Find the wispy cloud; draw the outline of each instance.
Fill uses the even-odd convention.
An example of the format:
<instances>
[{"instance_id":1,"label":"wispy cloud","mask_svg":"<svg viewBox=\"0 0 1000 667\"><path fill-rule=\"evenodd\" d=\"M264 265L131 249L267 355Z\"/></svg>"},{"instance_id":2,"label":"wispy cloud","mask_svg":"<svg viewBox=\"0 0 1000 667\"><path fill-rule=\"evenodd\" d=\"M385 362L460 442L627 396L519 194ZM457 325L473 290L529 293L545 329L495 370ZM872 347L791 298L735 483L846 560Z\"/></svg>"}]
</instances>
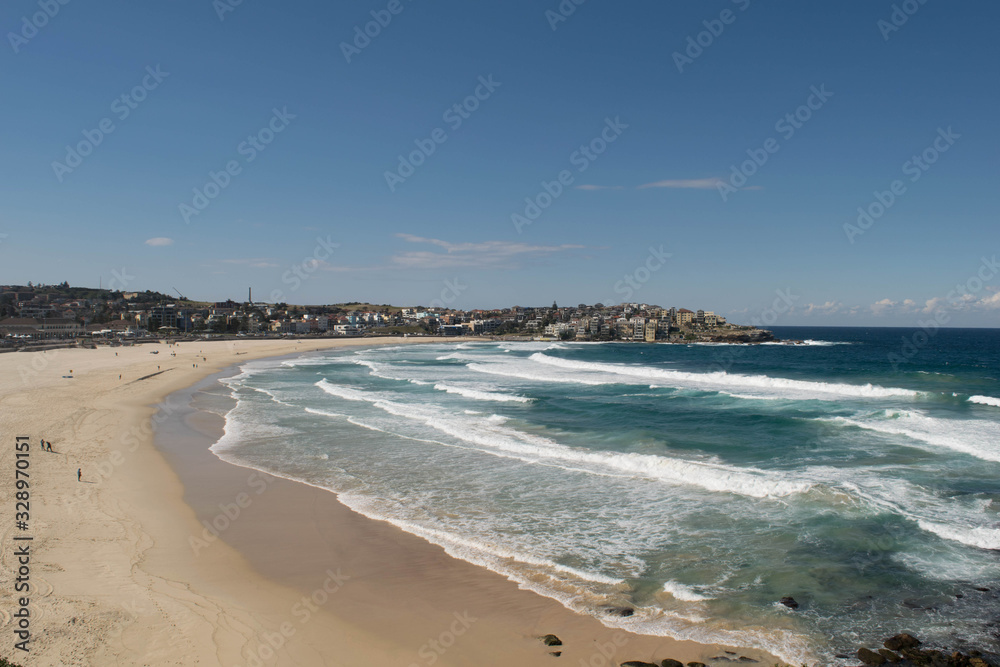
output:
<instances>
[{"instance_id":1,"label":"wispy cloud","mask_svg":"<svg viewBox=\"0 0 1000 667\"><path fill-rule=\"evenodd\" d=\"M173 239L165 237L156 237L145 240L146 245L155 247L162 246L168 246L173 245L174 241Z\"/></svg>"},{"instance_id":2,"label":"wispy cloud","mask_svg":"<svg viewBox=\"0 0 1000 667\"><path fill-rule=\"evenodd\" d=\"M488 241L473 243L453 243L442 240L399 233L397 237L411 243L435 245L445 252L423 251L409 251L396 254L389 259L393 267L406 269L475 268L517 268L524 260L543 257L569 250L581 249L586 246L571 244L564 244L556 246L544 246L502 241Z\"/></svg>"},{"instance_id":3,"label":"wispy cloud","mask_svg":"<svg viewBox=\"0 0 1000 667\"><path fill-rule=\"evenodd\" d=\"M726 181L716 177L710 177L712 178L663 180L637 186L637 189L658 188L689 189L714 189Z\"/></svg>"},{"instance_id":4,"label":"wispy cloud","mask_svg":"<svg viewBox=\"0 0 1000 667\"><path fill-rule=\"evenodd\" d=\"M803 312L806 315L818 314L823 315L831 315L836 314L842 310L844 306L843 303L832 301L828 301L822 304L810 303L806 305Z\"/></svg>"},{"instance_id":5,"label":"wispy cloud","mask_svg":"<svg viewBox=\"0 0 1000 667\"><path fill-rule=\"evenodd\" d=\"M236 259L222 259L222 263L248 266L252 268L278 268L279 264L275 263L271 258L238 258Z\"/></svg>"}]
</instances>

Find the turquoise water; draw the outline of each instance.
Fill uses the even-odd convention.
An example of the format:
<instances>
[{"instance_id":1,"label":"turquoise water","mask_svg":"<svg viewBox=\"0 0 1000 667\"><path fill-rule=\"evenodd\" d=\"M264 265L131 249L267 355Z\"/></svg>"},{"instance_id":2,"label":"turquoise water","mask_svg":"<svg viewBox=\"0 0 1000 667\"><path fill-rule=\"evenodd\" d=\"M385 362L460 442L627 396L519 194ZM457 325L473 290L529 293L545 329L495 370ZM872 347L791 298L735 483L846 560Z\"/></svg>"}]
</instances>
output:
<instances>
[{"instance_id":1,"label":"turquoise water","mask_svg":"<svg viewBox=\"0 0 1000 667\"><path fill-rule=\"evenodd\" d=\"M337 491L347 505L441 545L451 554L504 574L518 583L610 624L637 632L767 649L794 663L842 664L833 656L903 630L932 641L998 650L992 622L1000 610L995 591L1000 583L1000 330L944 330L924 339L898 364L913 330L828 328L775 330L782 337L808 340L799 346L453 342L332 352L293 360L250 362L226 382L239 402L227 416L226 433L212 449L220 458ZM628 619L608 614L607 607L634 606ZM801 604L795 612L776 602L788 594Z\"/></svg>"}]
</instances>

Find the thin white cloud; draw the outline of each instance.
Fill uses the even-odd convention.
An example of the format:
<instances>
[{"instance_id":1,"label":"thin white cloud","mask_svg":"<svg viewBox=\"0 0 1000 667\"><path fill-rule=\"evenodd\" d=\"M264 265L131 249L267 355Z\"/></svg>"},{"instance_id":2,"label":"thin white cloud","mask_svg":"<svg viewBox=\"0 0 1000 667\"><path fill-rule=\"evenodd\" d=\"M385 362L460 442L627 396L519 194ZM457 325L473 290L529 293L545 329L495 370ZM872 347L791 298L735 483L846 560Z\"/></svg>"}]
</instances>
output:
<instances>
[{"instance_id":1,"label":"thin white cloud","mask_svg":"<svg viewBox=\"0 0 1000 667\"><path fill-rule=\"evenodd\" d=\"M892 311L898 306L898 303L887 298L885 298L870 305L869 308L874 315L880 316Z\"/></svg>"},{"instance_id":2,"label":"thin white cloud","mask_svg":"<svg viewBox=\"0 0 1000 667\"><path fill-rule=\"evenodd\" d=\"M980 302L981 306L986 309L1000 309L1000 291L999 291L987 297L984 297Z\"/></svg>"},{"instance_id":3,"label":"thin white cloud","mask_svg":"<svg viewBox=\"0 0 1000 667\"><path fill-rule=\"evenodd\" d=\"M805 306L804 313L806 315L811 315L815 313L822 315L831 315L840 312L843 307L842 302L828 301L822 304L818 304L810 303Z\"/></svg>"},{"instance_id":4,"label":"thin white cloud","mask_svg":"<svg viewBox=\"0 0 1000 667\"><path fill-rule=\"evenodd\" d=\"M145 244L149 246L159 247L160 246L169 246L173 244L174 240L170 238L164 237L156 237L145 240Z\"/></svg>"},{"instance_id":5,"label":"thin white cloud","mask_svg":"<svg viewBox=\"0 0 1000 667\"><path fill-rule=\"evenodd\" d=\"M544 246L502 241L487 241L475 243L452 243L447 241L400 233L395 236L411 243L428 244L443 248L445 252L421 251L408 251L396 254L389 259L393 267L405 269L474 268L517 268L523 260L548 256L568 250L581 249L586 246L571 244L564 244L556 246Z\"/></svg>"},{"instance_id":6,"label":"thin white cloud","mask_svg":"<svg viewBox=\"0 0 1000 667\"><path fill-rule=\"evenodd\" d=\"M716 177L710 177L712 178L690 179L662 180L637 186L637 189L658 188L689 189L713 189L724 183L724 180Z\"/></svg>"},{"instance_id":7,"label":"thin white cloud","mask_svg":"<svg viewBox=\"0 0 1000 667\"><path fill-rule=\"evenodd\" d=\"M277 268L280 266L269 258L239 258L235 259L226 259L220 260L224 263L229 264L244 265L253 268Z\"/></svg>"}]
</instances>

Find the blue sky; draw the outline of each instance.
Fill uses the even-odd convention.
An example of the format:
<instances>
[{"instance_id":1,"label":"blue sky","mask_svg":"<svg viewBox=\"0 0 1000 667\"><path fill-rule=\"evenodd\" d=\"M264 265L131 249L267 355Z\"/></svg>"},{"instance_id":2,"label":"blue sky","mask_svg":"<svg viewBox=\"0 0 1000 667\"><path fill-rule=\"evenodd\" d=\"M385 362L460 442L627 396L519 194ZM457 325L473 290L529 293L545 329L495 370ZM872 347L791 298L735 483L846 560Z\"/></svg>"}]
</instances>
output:
<instances>
[{"instance_id":1,"label":"blue sky","mask_svg":"<svg viewBox=\"0 0 1000 667\"><path fill-rule=\"evenodd\" d=\"M774 324L876 324L910 326L944 311L950 325L997 326L1000 321L996 180L998 156L996 3L849 0L835 3L737 1L608 3L511 0L503 3L403 0L274 3L261 0L153 3L11 0L0 11L4 136L0 178L0 283L59 282L181 292L195 299L242 299L251 285L255 298L312 304L351 300L474 307L636 301L710 310L747 322L783 302ZM858 207L876 214L858 223Z\"/></svg>"}]
</instances>

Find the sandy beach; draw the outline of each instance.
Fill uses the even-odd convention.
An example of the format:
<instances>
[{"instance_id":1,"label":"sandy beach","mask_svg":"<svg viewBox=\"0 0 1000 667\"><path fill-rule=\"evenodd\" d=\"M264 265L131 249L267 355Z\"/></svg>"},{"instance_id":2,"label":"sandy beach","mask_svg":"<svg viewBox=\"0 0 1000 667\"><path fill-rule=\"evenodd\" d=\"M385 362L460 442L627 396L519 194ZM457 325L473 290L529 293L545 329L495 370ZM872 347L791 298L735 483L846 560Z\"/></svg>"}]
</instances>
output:
<instances>
[{"instance_id":1,"label":"sandy beach","mask_svg":"<svg viewBox=\"0 0 1000 667\"><path fill-rule=\"evenodd\" d=\"M223 427L221 416L189 407L195 386L246 360L353 345L420 343L414 339L202 342L0 354L0 422L5 516L15 510L16 437L29 438L30 510L27 530L18 530L12 519L3 525L0 621L4 630L0 656L25 665L373 665L408 667L436 665L617 665L624 660L710 661L726 648L633 634L576 614L489 571L450 557L440 548L385 523L370 520L341 505L331 492L221 462L208 449ZM17 537L30 536L30 592L16 594L12 574L18 569ZM29 596L30 653L15 649L18 597ZM778 661L754 651L730 649L766 664ZM564 645L548 648L538 637L552 632ZM51 441L53 452L40 451L39 439Z\"/></svg>"}]
</instances>

